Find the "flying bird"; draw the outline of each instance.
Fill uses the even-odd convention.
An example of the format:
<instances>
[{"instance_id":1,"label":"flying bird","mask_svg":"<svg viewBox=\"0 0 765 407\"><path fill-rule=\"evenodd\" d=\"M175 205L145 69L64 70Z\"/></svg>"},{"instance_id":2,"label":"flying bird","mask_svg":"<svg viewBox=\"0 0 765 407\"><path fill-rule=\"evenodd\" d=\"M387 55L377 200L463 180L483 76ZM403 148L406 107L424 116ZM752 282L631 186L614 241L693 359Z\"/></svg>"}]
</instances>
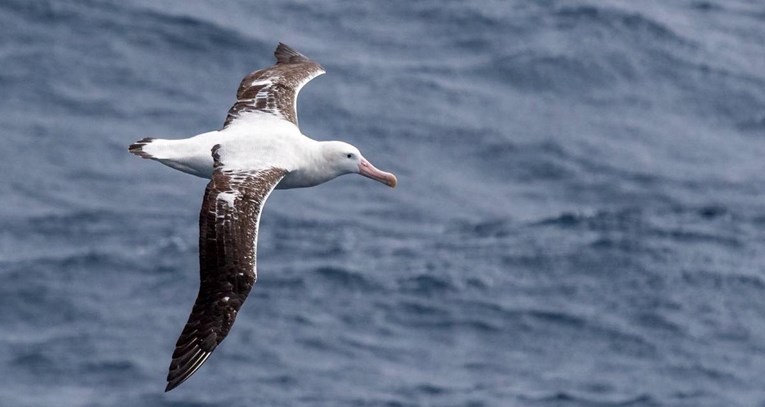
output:
<instances>
[{"instance_id":1,"label":"flying bird","mask_svg":"<svg viewBox=\"0 0 765 407\"><path fill-rule=\"evenodd\" d=\"M178 140L144 138L129 146L129 152L144 158L154 160L178 170L211 180L206 187L199 218L200 289L189 318L176 344L168 374L166 392L174 389L197 371L228 334L241 307L257 278L256 257L258 225L264 203L273 190L316 186L344 174L358 173L392 187L396 187L397 179L393 174L379 170L366 160L356 147L342 141L316 141L302 134L298 126L296 100L300 89L313 78L325 73L322 66L280 42L275 51L276 64L253 72L244 77L237 91L237 100L230 109L221 129Z\"/></svg>"}]
</instances>

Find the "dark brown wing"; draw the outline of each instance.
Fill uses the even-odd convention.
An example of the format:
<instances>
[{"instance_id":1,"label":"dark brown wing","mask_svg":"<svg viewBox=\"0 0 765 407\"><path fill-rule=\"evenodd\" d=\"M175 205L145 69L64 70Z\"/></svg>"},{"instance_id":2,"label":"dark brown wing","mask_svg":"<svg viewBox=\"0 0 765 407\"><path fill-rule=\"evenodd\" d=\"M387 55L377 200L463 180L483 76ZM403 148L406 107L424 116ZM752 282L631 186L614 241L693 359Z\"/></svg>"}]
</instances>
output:
<instances>
[{"instance_id":1,"label":"dark brown wing","mask_svg":"<svg viewBox=\"0 0 765 407\"><path fill-rule=\"evenodd\" d=\"M291 122L297 126L298 122L296 108L296 99L301 88L312 79L324 73L324 69L317 63L284 44L279 43L274 53L278 63L270 67L250 73L242 80L237 93L237 101L230 109L224 124L224 129L243 116L255 113L264 113L278 117Z\"/></svg>"},{"instance_id":2,"label":"dark brown wing","mask_svg":"<svg viewBox=\"0 0 765 407\"><path fill-rule=\"evenodd\" d=\"M200 214L200 289L190 316L177 342L168 374L166 391L172 390L194 374L226 336L234 323L237 314L256 280L256 248L258 225L263 204L270 193L285 174L284 170L274 168L257 171L231 171L220 165L215 154L216 168L206 190Z\"/></svg>"}]
</instances>

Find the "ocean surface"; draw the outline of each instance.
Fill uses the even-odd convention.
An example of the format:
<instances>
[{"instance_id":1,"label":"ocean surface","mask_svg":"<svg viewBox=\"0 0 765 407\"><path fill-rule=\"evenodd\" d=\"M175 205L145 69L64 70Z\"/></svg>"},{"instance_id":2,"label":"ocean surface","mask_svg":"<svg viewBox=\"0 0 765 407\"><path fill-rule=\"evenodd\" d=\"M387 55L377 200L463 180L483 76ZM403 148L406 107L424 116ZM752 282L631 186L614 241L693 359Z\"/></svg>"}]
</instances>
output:
<instances>
[{"instance_id":1,"label":"ocean surface","mask_svg":"<svg viewBox=\"0 0 765 407\"><path fill-rule=\"evenodd\" d=\"M0 368L0 406L765 406L765 2L738 0L395 1L366 2L146 0L104 1L3 0L0 4ZM206 181L128 154L127 145L142 137L184 138L221 127L242 76L272 63L277 42L283 41L324 65L328 73L303 88L298 105L302 132L316 139L351 141L379 168L397 173L400 186L393 190L362 177L346 176L315 188L274 192L265 208L260 232L258 281L227 339L191 379L170 393L163 393L170 356L198 289L197 218Z\"/></svg>"}]
</instances>

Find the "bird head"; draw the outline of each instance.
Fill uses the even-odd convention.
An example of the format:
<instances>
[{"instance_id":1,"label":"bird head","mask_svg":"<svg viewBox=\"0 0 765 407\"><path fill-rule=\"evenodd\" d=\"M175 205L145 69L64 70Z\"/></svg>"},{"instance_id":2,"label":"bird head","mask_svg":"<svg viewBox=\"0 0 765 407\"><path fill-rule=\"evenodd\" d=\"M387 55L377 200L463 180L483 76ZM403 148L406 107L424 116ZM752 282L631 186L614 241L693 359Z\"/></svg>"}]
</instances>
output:
<instances>
[{"instance_id":1,"label":"bird head","mask_svg":"<svg viewBox=\"0 0 765 407\"><path fill-rule=\"evenodd\" d=\"M323 152L324 158L338 175L356 173L380 182L394 188L397 184L397 179L394 174L379 170L366 159L363 156L357 148L345 142L333 141L331 142L326 142L325 147Z\"/></svg>"}]
</instances>

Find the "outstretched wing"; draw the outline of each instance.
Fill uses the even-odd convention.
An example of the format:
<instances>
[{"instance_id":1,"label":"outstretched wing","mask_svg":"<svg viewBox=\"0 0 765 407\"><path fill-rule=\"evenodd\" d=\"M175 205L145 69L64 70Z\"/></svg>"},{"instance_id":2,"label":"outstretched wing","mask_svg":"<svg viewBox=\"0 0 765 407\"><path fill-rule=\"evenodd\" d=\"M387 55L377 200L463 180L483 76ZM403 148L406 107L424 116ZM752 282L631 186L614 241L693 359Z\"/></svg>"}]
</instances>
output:
<instances>
[{"instance_id":1,"label":"outstretched wing","mask_svg":"<svg viewBox=\"0 0 765 407\"><path fill-rule=\"evenodd\" d=\"M279 43L274 54L277 60L276 64L270 67L250 73L242 80L237 93L237 101L230 109L224 124L225 128L248 114L257 113L267 113L291 122L297 126L298 122L296 108L296 99L301 88L312 79L326 72L321 66L283 43Z\"/></svg>"},{"instance_id":2,"label":"outstretched wing","mask_svg":"<svg viewBox=\"0 0 765 407\"><path fill-rule=\"evenodd\" d=\"M271 168L255 171L226 170L216 156L217 145L213 150L216 166L213 176L206 190L200 214L200 289L190 316L177 342L168 374L166 391L172 390L195 373L227 335L233 324L238 312L256 280L256 248L258 225L263 204L270 193L287 172L278 168Z\"/></svg>"}]
</instances>

